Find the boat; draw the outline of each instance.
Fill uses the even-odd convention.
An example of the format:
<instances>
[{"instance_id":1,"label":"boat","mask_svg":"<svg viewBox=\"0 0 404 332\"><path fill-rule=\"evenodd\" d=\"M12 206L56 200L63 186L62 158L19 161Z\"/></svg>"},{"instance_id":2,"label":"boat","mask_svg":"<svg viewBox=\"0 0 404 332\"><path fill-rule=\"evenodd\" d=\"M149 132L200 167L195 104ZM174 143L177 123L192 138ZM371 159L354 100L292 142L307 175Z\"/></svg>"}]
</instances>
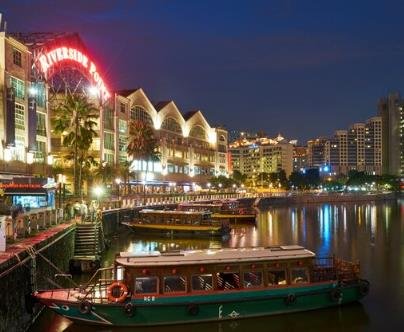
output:
<instances>
[{"instance_id":1,"label":"boat","mask_svg":"<svg viewBox=\"0 0 404 332\"><path fill-rule=\"evenodd\" d=\"M228 220L232 222L238 223L249 222L247 223L254 222L255 224L257 213L255 209L240 206L238 200L222 200L224 201L204 202L191 202L183 203L179 204L177 209L183 211L208 211L212 212L212 218L218 220Z\"/></svg>"},{"instance_id":2,"label":"boat","mask_svg":"<svg viewBox=\"0 0 404 332\"><path fill-rule=\"evenodd\" d=\"M212 217L212 213L208 211L187 211L142 209L132 221L121 223L130 227L138 233L157 233L170 236L177 235L213 236L224 236L229 234L230 228L227 221L214 220Z\"/></svg>"},{"instance_id":3,"label":"boat","mask_svg":"<svg viewBox=\"0 0 404 332\"><path fill-rule=\"evenodd\" d=\"M100 269L93 275L88 284L80 288L44 290L34 293L35 299L62 316L77 322L113 326L152 326L230 320L243 318L282 314L339 306L359 300L369 293L369 282L359 277L359 264L342 260L335 257L317 258L314 253L300 246L290 245L285 246L227 249L162 252L155 251L138 253L123 252L117 255L113 267Z\"/></svg>"}]
</instances>

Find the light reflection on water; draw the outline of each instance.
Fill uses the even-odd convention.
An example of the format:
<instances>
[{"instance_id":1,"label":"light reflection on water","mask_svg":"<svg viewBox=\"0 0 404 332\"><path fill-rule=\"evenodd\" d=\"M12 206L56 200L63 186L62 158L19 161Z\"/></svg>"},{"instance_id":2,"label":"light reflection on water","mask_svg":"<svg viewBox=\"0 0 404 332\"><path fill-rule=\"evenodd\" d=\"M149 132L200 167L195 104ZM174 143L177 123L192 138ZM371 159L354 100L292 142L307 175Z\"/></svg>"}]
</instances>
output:
<instances>
[{"instance_id":1,"label":"light reflection on water","mask_svg":"<svg viewBox=\"0 0 404 332\"><path fill-rule=\"evenodd\" d=\"M371 281L371 293L361 303L341 308L329 309L304 313L243 320L226 323L201 324L192 326L192 330L201 331L234 331L241 332L252 328L261 329L271 325L271 331L303 331L307 330L318 331L357 331L378 330L388 327L396 327L401 324L404 329L404 322L401 316L404 310L404 202L358 204L328 204L273 208L266 211L261 211L257 219L256 225L238 225L233 229L229 239L200 239L139 237L127 230L112 241L112 245L102 261L105 266L112 264L116 251L131 251L181 249L196 249L230 247L263 246L282 244L299 244L315 252L319 256L328 256L334 254L342 258L361 262L362 275ZM66 327L54 328L66 324L66 320L46 312L32 331L63 331ZM189 331L189 326L140 329L142 331ZM72 323L65 331L97 331L100 329L84 327ZM52 330L48 329L49 325L44 324L52 321Z\"/></svg>"}]
</instances>

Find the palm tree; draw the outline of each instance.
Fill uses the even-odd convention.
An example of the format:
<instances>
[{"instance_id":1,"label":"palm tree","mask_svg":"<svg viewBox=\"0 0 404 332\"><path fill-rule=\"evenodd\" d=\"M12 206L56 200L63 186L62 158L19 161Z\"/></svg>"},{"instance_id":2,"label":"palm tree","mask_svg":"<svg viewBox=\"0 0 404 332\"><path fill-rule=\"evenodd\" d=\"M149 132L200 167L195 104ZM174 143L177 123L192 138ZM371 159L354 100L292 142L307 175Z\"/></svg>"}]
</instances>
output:
<instances>
[{"instance_id":1,"label":"palm tree","mask_svg":"<svg viewBox=\"0 0 404 332\"><path fill-rule=\"evenodd\" d=\"M74 170L73 174L74 178L74 193L79 196L80 192L80 183L81 179L77 176L79 168L80 156L84 157L84 156L89 149L93 141L93 138L97 136L97 134L94 129L98 123L96 121L99 116L99 110L83 95L67 95L61 104L55 107L53 125L55 134L61 134L63 138L63 146L69 148L74 160Z\"/></svg>"},{"instance_id":2,"label":"palm tree","mask_svg":"<svg viewBox=\"0 0 404 332\"><path fill-rule=\"evenodd\" d=\"M157 141L154 136L154 132L150 125L144 122L137 120L131 120L129 127L129 136L127 150L128 156L132 157L133 160L139 160L146 161L146 166L145 179L147 179L148 167L150 161L158 161L160 154L157 149ZM145 195L145 183L143 183L143 192Z\"/></svg>"}]
</instances>

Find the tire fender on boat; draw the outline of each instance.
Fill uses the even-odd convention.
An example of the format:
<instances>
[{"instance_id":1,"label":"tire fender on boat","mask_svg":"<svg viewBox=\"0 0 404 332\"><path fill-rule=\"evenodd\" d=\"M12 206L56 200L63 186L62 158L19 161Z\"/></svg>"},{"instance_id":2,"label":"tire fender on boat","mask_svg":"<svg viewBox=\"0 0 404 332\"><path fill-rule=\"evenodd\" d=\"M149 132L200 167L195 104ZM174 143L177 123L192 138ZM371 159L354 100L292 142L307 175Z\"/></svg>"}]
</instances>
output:
<instances>
[{"instance_id":1,"label":"tire fender on boat","mask_svg":"<svg viewBox=\"0 0 404 332\"><path fill-rule=\"evenodd\" d=\"M193 315L191 316L196 316L199 312L199 306L195 304L190 304L187 306L187 310L188 314Z\"/></svg>"},{"instance_id":2,"label":"tire fender on boat","mask_svg":"<svg viewBox=\"0 0 404 332\"><path fill-rule=\"evenodd\" d=\"M343 294L340 288L336 288L332 289L330 293L330 297L333 302L337 302L341 300L343 296Z\"/></svg>"},{"instance_id":3,"label":"tire fender on boat","mask_svg":"<svg viewBox=\"0 0 404 332\"><path fill-rule=\"evenodd\" d=\"M359 282L359 292L361 296L366 296L369 292L369 281L362 279L360 279Z\"/></svg>"},{"instance_id":4,"label":"tire fender on boat","mask_svg":"<svg viewBox=\"0 0 404 332\"><path fill-rule=\"evenodd\" d=\"M85 300L81 302L80 301L79 308L80 313L85 314L91 313L90 312L92 308L92 303L86 300Z\"/></svg>"},{"instance_id":5,"label":"tire fender on boat","mask_svg":"<svg viewBox=\"0 0 404 332\"><path fill-rule=\"evenodd\" d=\"M285 299L285 304L288 305L293 305L296 301L296 295L294 294L288 294L286 298Z\"/></svg>"},{"instance_id":6,"label":"tire fender on boat","mask_svg":"<svg viewBox=\"0 0 404 332\"><path fill-rule=\"evenodd\" d=\"M133 317L135 315L136 309L135 305L132 303L130 302L125 304L124 309L125 314L129 317Z\"/></svg>"}]
</instances>

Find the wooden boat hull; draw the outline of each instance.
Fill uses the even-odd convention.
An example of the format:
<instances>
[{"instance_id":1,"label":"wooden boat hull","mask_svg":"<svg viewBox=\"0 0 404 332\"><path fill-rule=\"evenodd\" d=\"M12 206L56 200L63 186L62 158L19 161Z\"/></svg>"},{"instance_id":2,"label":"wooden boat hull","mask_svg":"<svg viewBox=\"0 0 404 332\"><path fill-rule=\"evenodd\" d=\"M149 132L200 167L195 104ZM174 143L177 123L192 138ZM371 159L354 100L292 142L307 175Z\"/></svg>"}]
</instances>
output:
<instances>
[{"instance_id":1,"label":"wooden boat hull","mask_svg":"<svg viewBox=\"0 0 404 332\"><path fill-rule=\"evenodd\" d=\"M198 226L176 225L155 225L145 224L127 223L123 223L130 227L137 233L149 234L151 233L158 234L166 236L183 235L194 236L225 236L228 232L220 226Z\"/></svg>"},{"instance_id":2,"label":"wooden boat hull","mask_svg":"<svg viewBox=\"0 0 404 332\"><path fill-rule=\"evenodd\" d=\"M359 300L367 294L369 283L363 279L358 282L343 286L333 283L312 284L298 287L285 287L274 289L246 290L238 291L217 292L206 295L166 296L146 296L140 299L132 299L129 303L132 310L125 310L125 303L111 304L99 304L95 303L90 305L88 312L83 312L80 301L62 301L63 296L57 295L56 292L67 292L67 290L54 291L50 297L50 291L36 293L36 298L42 303L46 305L57 313L77 322L92 324L97 324L113 326L148 326L178 324L228 320L304 311L342 305Z\"/></svg>"}]
</instances>

